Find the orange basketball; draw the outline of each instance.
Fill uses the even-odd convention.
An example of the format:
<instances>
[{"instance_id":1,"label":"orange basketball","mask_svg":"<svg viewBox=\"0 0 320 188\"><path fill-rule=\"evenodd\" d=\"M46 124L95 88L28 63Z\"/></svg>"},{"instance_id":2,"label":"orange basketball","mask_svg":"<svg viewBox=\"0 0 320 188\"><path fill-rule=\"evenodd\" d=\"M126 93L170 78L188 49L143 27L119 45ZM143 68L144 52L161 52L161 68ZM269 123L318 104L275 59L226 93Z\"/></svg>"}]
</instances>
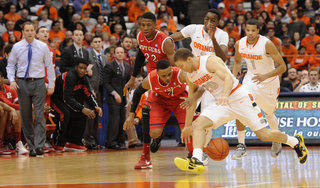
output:
<instances>
[{"instance_id":1,"label":"orange basketball","mask_svg":"<svg viewBox=\"0 0 320 188\"><path fill-rule=\"evenodd\" d=\"M207 146L207 153L210 158L217 161L220 161L224 159L228 156L229 152L229 145L224 139L220 138L216 138L211 140L210 141Z\"/></svg>"}]
</instances>

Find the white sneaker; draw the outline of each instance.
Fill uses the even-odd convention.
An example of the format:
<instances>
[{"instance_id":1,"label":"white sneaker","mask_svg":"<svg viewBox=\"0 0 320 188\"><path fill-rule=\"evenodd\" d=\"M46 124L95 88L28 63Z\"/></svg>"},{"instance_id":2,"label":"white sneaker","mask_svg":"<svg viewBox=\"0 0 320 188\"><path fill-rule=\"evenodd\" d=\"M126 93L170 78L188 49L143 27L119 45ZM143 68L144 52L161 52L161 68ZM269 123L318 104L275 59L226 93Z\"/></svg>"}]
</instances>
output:
<instances>
[{"instance_id":1,"label":"white sneaker","mask_svg":"<svg viewBox=\"0 0 320 188\"><path fill-rule=\"evenodd\" d=\"M19 141L16 145L16 153L17 151L18 155L22 155L30 153L29 152L24 146L22 142L23 141Z\"/></svg>"},{"instance_id":2,"label":"white sneaker","mask_svg":"<svg viewBox=\"0 0 320 188\"><path fill-rule=\"evenodd\" d=\"M276 157L281 153L282 149L282 144L277 142L272 142L271 155L272 157Z\"/></svg>"},{"instance_id":3,"label":"white sneaker","mask_svg":"<svg viewBox=\"0 0 320 188\"><path fill-rule=\"evenodd\" d=\"M246 148L247 147L243 144L241 143L237 145L237 149L236 151L231 157L232 160L239 160L243 157L247 155Z\"/></svg>"},{"instance_id":4,"label":"white sneaker","mask_svg":"<svg viewBox=\"0 0 320 188\"><path fill-rule=\"evenodd\" d=\"M202 157L202 161L200 162L202 162L204 166L208 166L209 162L209 158L206 152L204 152Z\"/></svg>"}]
</instances>

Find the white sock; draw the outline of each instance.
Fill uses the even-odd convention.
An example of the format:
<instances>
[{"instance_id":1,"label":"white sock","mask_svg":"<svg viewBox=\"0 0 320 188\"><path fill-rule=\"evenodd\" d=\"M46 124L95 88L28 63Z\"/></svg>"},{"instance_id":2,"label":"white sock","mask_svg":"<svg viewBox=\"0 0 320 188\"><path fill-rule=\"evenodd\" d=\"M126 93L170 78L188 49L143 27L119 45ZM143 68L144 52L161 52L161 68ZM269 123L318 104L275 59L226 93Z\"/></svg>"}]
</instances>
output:
<instances>
[{"instance_id":1,"label":"white sock","mask_svg":"<svg viewBox=\"0 0 320 188\"><path fill-rule=\"evenodd\" d=\"M203 150L200 148L194 148L193 153L193 157L197 158L199 161L202 161Z\"/></svg>"},{"instance_id":2,"label":"white sock","mask_svg":"<svg viewBox=\"0 0 320 188\"><path fill-rule=\"evenodd\" d=\"M237 131L238 138L238 142L244 144L245 146L245 130L241 131Z\"/></svg>"},{"instance_id":3,"label":"white sock","mask_svg":"<svg viewBox=\"0 0 320 188\"><path fill-rule=\"evenodd\" d=\"M293 148L295 148L293 147L299 143L299 140L296 138L292 136L287 135L287 141L288 142L284 143L292 147Z\"/></svg>"},{"instance_id":4,"label":"white sock","mask_svg":"<svg viewBox=\"0 0 320 188\"><path fill-rule=\"evenodd\" d=\"M265 116L270 128L273 129L279 130L278 129L278 121L275 115L267 115Z\"/></svg>"}]
</instances>

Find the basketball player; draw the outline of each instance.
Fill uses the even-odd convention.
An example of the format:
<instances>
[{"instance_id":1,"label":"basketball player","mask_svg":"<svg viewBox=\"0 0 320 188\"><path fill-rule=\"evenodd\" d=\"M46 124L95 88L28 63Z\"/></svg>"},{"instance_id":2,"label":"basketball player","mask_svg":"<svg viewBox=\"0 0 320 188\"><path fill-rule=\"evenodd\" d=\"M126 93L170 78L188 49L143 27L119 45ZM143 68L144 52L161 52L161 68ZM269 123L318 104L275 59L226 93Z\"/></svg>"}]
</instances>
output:
<instances>
[{"instance_id":1,"label":"basketball player","mask_svg":"<svg viewBox=\"0 0 320 188\"><path fill-rule=\"evenodd\" d=\"M214 96L214 100L204 101L210 104L205 107L200 115L196 120L192 122L192 118L196 108L196 101L187 111L185 125L180 136L185 143L193 136L193 144L194 148L192 158L175 158L174 162L178 168L184 171L191 171L197 173L203 173L205 169L201 161L203 151L202 148L205 142L205 129L210 128L216 129L223 124L234 119L238 119L250 127L260 140L265 141L270 141L284 143L295 149L301 164L305 163L308 156L308 152L303 139L302 135L298 134L293 137L274 129L267 129L262 115L260 110L251 94L244 88L228 69L222 60L218 57L209 55L196 57L187 49L179 49L174 56L175 64L183 70L189 73L187 76L187 82L189 86L189 97L192 97L198 86L202 86Z\"/></svg>"},{"instance_id":2,"label":"basketball player","mask_svg":"<svg viewBox=\"0 0 320 188\"><path fill-rule=\"evenodd\" d=\"M146 59L148 61L147 64L148 74L155 69L157 64L158 60L163 59L169 60L170 64L175 65L173 60L175 51L173 40L167 35L160 31L156 30L156 18L154 14L149 12L147 12L142 15L141 22L141 32L139 32L137 36L137 40L139 47L136 57L133 73L130 79L124 88L124 94L128 94L128 89L133 87L136 77L140 71ZM145 104L142 110L142 119L143 149L140 161L135 165L135 169L139 169L139 166L143 167L147 165L146 161L150 161L150 146L151 138L149 134L149 116L150 106L152 99L153 94L149 94ZM153 150L151 151L156 152L160 146L161 138L161 133L158 135L154 135L154 137L159 139L154 139L152 144Z\"/></svg>"},{"instance_id":3,"label":"basketball player","mask_svg":"<svg viewBox=\"0 0 320 188\"><path fill-rule=\"evenodd\" d=\"M235 47L235 60L233 66L233 75L236 76L241 68L242 57L244 58L247 64L248 71L244 79L243 84L254 97L258 105L265 113L266 119L271 129L278 130L278 121L275 115L275 113L280 86L278 75L284 73L286 70L286 65L283 60L282 57L277 50L274 44L266 37L259 35L259 22L255 19L251 19L246 22L246 27L245 31L247 36L236 42ZM230 159L237 160L246 155L245 136L245 126L241 122L237 120L238 145L236 151ZM271 157L277 157L281 152L282 148L281 143L272 142ZM274 63L278 65L275 69Z\"/></svg>"},{"instance_id":4,"label":"basketball player","mask_svg":"<svg viewBox=\"0 0 320 188\"><path fill-rule=\"evenodd\" d=\"M153 139L157 138L163 131L163 129L170 116L171 112L174 112L179 124L180 128L183 129L186 115L186 110L180 107L180 103L188 96L187 94L185 82L186 77L186 73L182 71L177 67L171 67L169 60L162 59L157 62L156 70L151 71L147 77L143 81L134 92L134 95L132 101L131 111L124 124L124 129L127 130L133 126L134 122L136 108L139 103L142 94L149 90L152 90L151 94L153 99L150 106L150 134ZM145 155L146 157L146 164L142 163L135 164L135 169L147 169L152 168L152 164L150 160L150 153ZM192 152L193 148L191 143L187 143L189 151L189 155L192 156Z\"/></svg>"},{"instance_id":5,"label":"basketball player","mask_svg":"<svg viewBox=\"0 0 320 188\"><path fill-rule=\"evenodd\" d=\"M229 37L227 33L219 28L217 26L221 16L220 12L216 9L209 9L206 13L204 19L204 25L200 24L198 25L194 24L186 26L182 30L169 36L176 42L184 39L190 37L191 41L190 45L192 52L195 56L206 55L214 54L219 57L225 62L227 61L228 45ZM204 101L209 100L213 98L211 94L204 90L202 90L206 92L203 95L201 102L201 108L206 107ZM211 140L212 130L210 129L207 134L207 141L205 145ZM206 153L204 153L203 161L207 160L207 163L209 159L206 155Z\"/></svg>"}]
</instances>

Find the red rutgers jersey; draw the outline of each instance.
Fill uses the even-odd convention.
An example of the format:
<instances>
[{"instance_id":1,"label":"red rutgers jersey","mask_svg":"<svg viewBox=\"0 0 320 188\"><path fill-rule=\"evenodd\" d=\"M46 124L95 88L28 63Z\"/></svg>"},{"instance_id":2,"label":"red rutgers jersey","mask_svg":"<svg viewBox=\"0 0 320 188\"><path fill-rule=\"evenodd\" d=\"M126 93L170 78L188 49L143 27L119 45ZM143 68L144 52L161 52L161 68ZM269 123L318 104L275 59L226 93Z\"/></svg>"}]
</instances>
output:
<instances>
[{"instance_id":1,"label":"red rutgers jersey","mask_svg":"<svg viewBox=\"0 0 320 188\"><path fill-rule=\"evenodd\" d=\"M156 69L156 65L158 61L159 60L164 59L168 59L166 55L163 50L163 45L165 40L168 38L172 40L173 45L174 47L174 43L171 37L170 37L161 31L156 31L156 34L153 40L149 40L145 38L143 31L139 32L137 36L139 47L141 51L144 55L148 62L146 65L148 70L148 74L155 69Z\"/></svg>"},{"instance_id":2,"label":"red rutgers jersey","mask_svg":"<svg viewBox=\"0 0 320 188\"><path fill-rule=\"evenodd\" d=\"M171 98L180 97L181 94L186 94L186 88L185 84L180 82L179 78L180 70L181 72L180 68L176 67L172 67L172 78L169 84L165 86L160 83L160 79L158 75L157 74L157 70L154 70L150 72L149 77L149 82L151 86L151 88L154 94L160 96L164 98Z\"/></svg>"}]
</instances>

